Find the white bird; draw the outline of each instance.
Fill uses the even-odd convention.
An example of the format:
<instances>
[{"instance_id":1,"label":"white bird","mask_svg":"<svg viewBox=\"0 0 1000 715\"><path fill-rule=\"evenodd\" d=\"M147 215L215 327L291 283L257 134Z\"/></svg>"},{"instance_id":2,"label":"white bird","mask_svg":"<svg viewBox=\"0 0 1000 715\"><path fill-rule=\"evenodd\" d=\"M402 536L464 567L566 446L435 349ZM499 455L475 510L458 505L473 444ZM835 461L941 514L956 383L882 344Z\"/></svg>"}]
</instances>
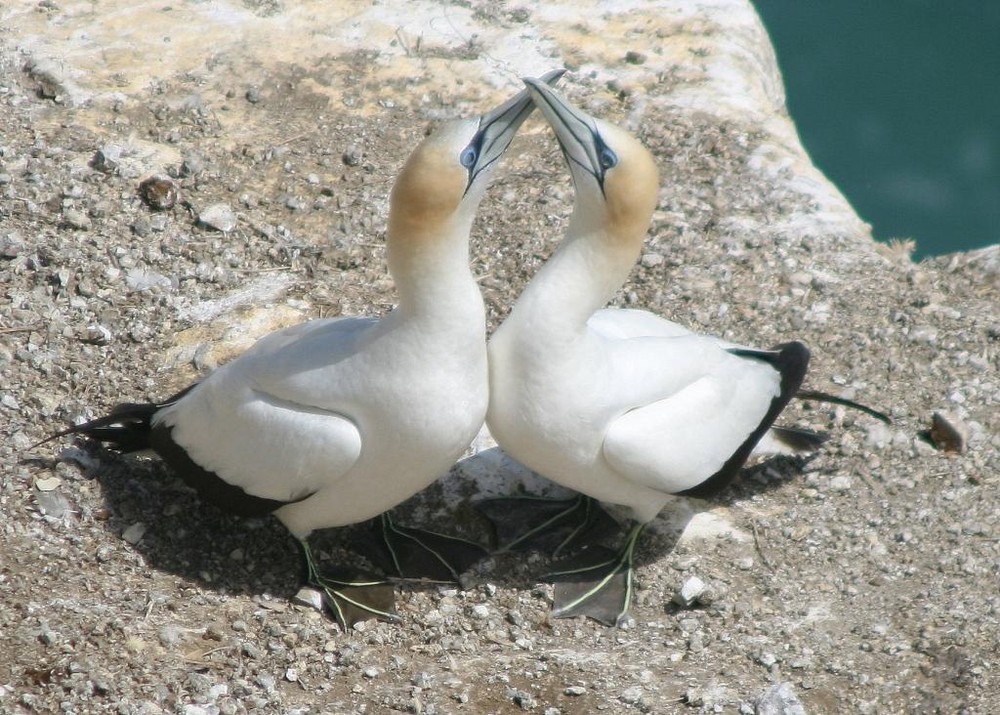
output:
<instances>
[{"instance_id":1,"label":"white bird","mask_svg":"<svg viewBox=\"0 0 1000 715\"><path fill-rule=\"evenodd\" d=\"M392 189L387 234L387 262L398 292L398 305L384 318L346 318L314 320L266 335L242 355L163 403L118 405L109 415L52 435L84 434L125 453L151 449L205 498L227 511L245 515L273 513L301 543L309 583L319 589L330 612L346 625L370 616L392 617L392 589L384 583L335 580L321 576L306 540L313 530L356 523L376 517L428 486L458 459L482 426L489 398L484 304L469 265L469 232L493 170L534 105L525 90L496 109L476 119L449 122L423 140L408 158ZM464 541L395 526L385 517L382 535L394 565L404 575L400 557L420 546L453 577L457 570L443 552L451 545L462 547L458 558L477 558L483 550ZM563 71L546 74L545 80L555 82Z\"/></svg>"},{"instance_id":2,"label":"white bird","mask_svg":"<svg viewBox=\"0 0 1000 715\"><path fill-rule=\"evenodd\" d=\"M633 552L642 530L675 495L711 496L729 484L759 442L784 443L794 449L815 447L823 437L806 431L768 429L799 388L808 367L809 351L801 342L790 342L768 351L735 346L713 337L696 334L645 311L604 309L637 260L658 198L659 175L650 152L626 130L587 115L547 86L528 78L528 89L557 137L574 182L576 198L565 239L528 285L489 342L490 394L487 425L500 446L517 461L561 485L600 501L625 506L636 523L618 554L595 565L560 571L553 575L575 581L564 599L558 585L554 616L586 615L612 625L627 613L631 601ZM547 518L547 524L589 508L587 503Z\"/></svg>"}]
</instances>

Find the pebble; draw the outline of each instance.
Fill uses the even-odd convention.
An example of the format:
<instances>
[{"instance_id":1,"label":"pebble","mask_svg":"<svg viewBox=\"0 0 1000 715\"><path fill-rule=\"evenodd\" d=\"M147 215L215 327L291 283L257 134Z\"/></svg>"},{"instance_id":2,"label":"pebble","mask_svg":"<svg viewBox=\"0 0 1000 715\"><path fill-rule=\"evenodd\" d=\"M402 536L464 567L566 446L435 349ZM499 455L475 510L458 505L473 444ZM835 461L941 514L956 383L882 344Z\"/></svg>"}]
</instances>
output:
<instances>
[{"instance_id":1,"label":"pebble","mask_svg":"<svg viewBox=\"0 0 1000 715\"><path fill-rule=\"evenodd\" d=\"M646 268L651 268L662 264L665 260L664 256L654 253L647 253L642 255L641 260L641 265Z\"/></svg>"},{"instance_id":2,"label":"pebble","mask_svg":"<svg viewBox=\"0 0 1000 715\"><path fill-rule=\"evenodd\" d=\"M954 414L942 411L935 411L932 416L931 427L929 433L930 439L938 449L947 452L959 454L964 452L967 448L969 431L967 425Z\"/></svg>"},{"instance_id":3,"label":"pebble","mask_svg":"<svg viewBox=\"0 0 1000 715\"><path fill-rule=\"evenodd\" d=\"M302 587L295 595L292 600L296 603L313 609L322 612L323 610L323 597L321 592L315 588L307 587Z\"/></svg>"},{"instance_id":4,"label":"pebble","mask_svg":"<svg viewBox=\"0 0 1000 715\"><path fill-rule=\"evenodd\" d=\"M204 170L205 166L205 160L199 153L193 152L184 156L180 169L180 175L185 177L196 176Z\"/></svg>"},{"instance_id":5,"label":"pebble","mask_svg":"<svg viewBox=\"0 0 1000 715\"><path fill-rule=\"evenodd\" d=\"M379 676L381 672L377 667L371 666L363 669L362 673L363 677L369 679L373 679Z\"/></svg>"},{"instance_id":6,"label":"pebble","mask_svg":"<svg viewBox=\"0 0 1000 715\"><path fill-rule=\"evenodd\" d=\"M175 205L179 197L179 189L176 183L169 178L161 176L153 176L141 182L138 189L141 198L152 210L168 210Z\"/></svg>"},{"instance_id":7,"label":"pebble","mask_svg":"<svg viewBox=\"0 0 1000 715\"><path fill-rule=\"evenodd\" d=\"M781 682L764 691L756 700L755 707L755 715L806 715L805 708L795 693L792 685L788 682Z\"/></svg>"},{"instance_id":8,"label":"pebble","mask_svg":"<svg viewBox=\"0 0 1000 715\"><path fill-rule=\"evenodd\" d=\"M38 491L35 496L38 507L42 514L56 519L60 519L68 512L73 509L67 497L60 491Z\"/></svg>"},{"instance_id":9,"label":"pebble","mask_svg":"<svg viewBox=\"0 0 1000 715\"><path fill-rule=\"evenodd\" d=\"M706 584L698 576L691 576L685 580L681 586L674 595L673 600L676 604L686 608L692 606L706 589Z\"/></svg>"},{"instance_id":10,"label":"pebble","mask_svg":"<svg viewBox=\"0 0 1000 715\"><path fill-rule=\"evenodd\" d=\"M118 170L123 153L123 146L116 144L106 144L96 151L91 161L91 166L96 170L105 173L113 173Z\"/></svg>"},{"instance_id":11,"label":"pebble","mask_svg":"<svg viewBox=\"0 0 1000 715\"><path fill-rule=\"evenodd\" d=\"M627 704L638 704L642 699L643 692L641 687L633 686L622 691L620 697L621 701Z\"/></svg>"},{"instance_id":12,"label":"pebble","mask_svg":"<svg viewBox=\"0 0 1000 715\"><path fill-rule=\"evenodd\" d=\"M831 478L829 482L829 487L832 491L839 492L845 492L850 490L852 486L852 477L845 475L838 475Z\"/></svg>"},{"instance_id":13,"label":"pebble","mask_svg":"<svg viewBox=\"0 0 1000 715\"><path fill-rule=\"evenodd\" d=\"M209 206L200 212L198 216L198 223L206 227L225 233L232 231L236 227L237 221L236 214L227 204L217 203Z\"/></svg>"},{"instance_id":14,"label":"pebble","mask_svg":"<svg viewBox=\"0 0 1000 715\"><path fill-rule=\"evenodd\" d=\"M482 620L488 618L490 614L489 608L483 604L475 604L471 609L471 614L474 618Z\"/></svg>"},{"instance_id":15,"label":"pebble","mask_svg":"<svg viewBox=\"0 0 1000 715\"><path fill-rule=\"evenodd\" d=\"M63 225L75 230L87 230L91 228L92 224L91 218L78 209L68 208L63 211L62 218Z\"/></svg>"},{"instance_id":16,"label":"pebble","mask_svg":"<svg viewBox=\"0 0 1000 715\"><path fill-rule=\"evenodd\" d=\"M166 276L157 272L135 267L128 270L125 280L128 288L134 291L145 291L157 287L169 288L171 285L171 280Z\"/></svg>"},{"instance_id":17,"label":"pebble","mask_svg":"<svg viewBox=\"0 0 1000 715\"><path fill-rule=\"evenodd\" d=\"M357 166L361 163L363 156L361 149L355 145L349 145L345 150L342 156L342 160L345 165L353 167Z\"/></svg>"},{"instance_id":18,"label":"pebble","mask_svg":"<svg viewBox=\"0 0 1000 715\"><path fill-rule=\"evenodd\" d=\"M581 696L587 693L585 686L569 686L564 689L564 694L568 696Z\"/></svg>"},{"instance_id":19,"label":"pebble","mask_svg":"<svg viewBox=\"0 0 1000 715\"><path fill-rule=\"evenodd\" d=\"M127 543L134 545L140 542L147 528L145 524L141 522L136 522L124 530L122 537Z\"/></svg>"}]
</instances>

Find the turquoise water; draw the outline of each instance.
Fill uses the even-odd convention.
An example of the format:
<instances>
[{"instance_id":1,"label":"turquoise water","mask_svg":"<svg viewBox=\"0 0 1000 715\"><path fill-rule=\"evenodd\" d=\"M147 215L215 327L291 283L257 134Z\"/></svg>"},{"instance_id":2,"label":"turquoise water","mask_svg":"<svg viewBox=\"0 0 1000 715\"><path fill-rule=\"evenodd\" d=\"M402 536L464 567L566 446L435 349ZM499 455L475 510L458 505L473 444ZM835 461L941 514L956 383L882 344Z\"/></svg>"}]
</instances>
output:
<instances>
[{"instance_id":1,"label":"turquoise water","mask_svg":"<svg viewBox=\"0 0 1000 715\"><path fill-rule=\"evenodd\" d=\"M835 0L827 2L804 0L753 0L774 42L787 90L788 107L811 158L844 193L878 239L911 238L917 243L916 258L1000 243L1000 3L995 0L881 0Z\"/></svg>"}]
</instances>

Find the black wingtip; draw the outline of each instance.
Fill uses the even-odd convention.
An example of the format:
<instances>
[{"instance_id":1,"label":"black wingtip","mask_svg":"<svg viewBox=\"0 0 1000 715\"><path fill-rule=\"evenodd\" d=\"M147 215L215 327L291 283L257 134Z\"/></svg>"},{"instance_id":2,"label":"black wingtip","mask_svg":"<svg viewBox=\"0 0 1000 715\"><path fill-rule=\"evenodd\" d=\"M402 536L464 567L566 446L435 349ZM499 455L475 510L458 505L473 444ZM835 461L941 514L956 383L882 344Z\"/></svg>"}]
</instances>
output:
<instances>
[{"instance_id":1,"label":"black wingtip","mask_svg":"<svg viewBox=\"0 0 1000 715\"><path fill-rule=\"evenodd\" d=\"M802 342L795 341L779 345L772 351L761 351L743 348L733 348L728 351L735 355L768 363L780 374L780 390L764 417L755 429L717 472L701 483L677 494L699 498L708 498L716 495L728 486L736 476L762 437L771 427L779 415L799 390L808 370L810 355L808 348Z\"/></svg>"}]
</instances>

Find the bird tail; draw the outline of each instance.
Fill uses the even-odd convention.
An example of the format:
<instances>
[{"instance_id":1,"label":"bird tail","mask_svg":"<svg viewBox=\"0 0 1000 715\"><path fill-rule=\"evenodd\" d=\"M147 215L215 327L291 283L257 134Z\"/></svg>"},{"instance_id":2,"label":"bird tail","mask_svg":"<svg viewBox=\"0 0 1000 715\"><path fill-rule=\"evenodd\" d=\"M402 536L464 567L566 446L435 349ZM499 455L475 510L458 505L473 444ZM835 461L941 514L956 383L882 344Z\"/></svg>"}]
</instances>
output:
<instances>
[{"instance_id":1,"label":"bird tail","mask_svg":"<svg viewBox=\"0 0 1000 715\"><path fill-rule=\"evenodd\" d=\"M51 435L32 446L37 446L67 435L82 435L105 445L116 452L125 453L141 451L150 447L149 440L151 417L161 406L154 403L123 403L114 407L108 415L66 428Z\"/></svg>"},{"instance_id":2,"label":"bird tail","mask_svg":"<svg viewBox=\"0 0 1000 715\"><path fill-rule=\"evenodd\" d=\"M795 395L795 399L823 402L843 406L860 411L881 421L887 424L892 424L891 418L883 412L849 399L840 397L824 392L812 390L798 390Z\"/></svg>"},{"instance_id":3,"label":"bird tail","mask_svg":"<svg viewBox=\"0 0 1000 715\"><path fill-rule=\"evenodd\" d=\"M151 448L150 439L152 417L156 412L180 399L193 387L193 385L160 403L122 403L115 406L107 415L58 431L32 446L36 447L61 437L69 435L82 435L103 444L112 450L124 454L142 451Z\"/></svg>"}]
</instances>

